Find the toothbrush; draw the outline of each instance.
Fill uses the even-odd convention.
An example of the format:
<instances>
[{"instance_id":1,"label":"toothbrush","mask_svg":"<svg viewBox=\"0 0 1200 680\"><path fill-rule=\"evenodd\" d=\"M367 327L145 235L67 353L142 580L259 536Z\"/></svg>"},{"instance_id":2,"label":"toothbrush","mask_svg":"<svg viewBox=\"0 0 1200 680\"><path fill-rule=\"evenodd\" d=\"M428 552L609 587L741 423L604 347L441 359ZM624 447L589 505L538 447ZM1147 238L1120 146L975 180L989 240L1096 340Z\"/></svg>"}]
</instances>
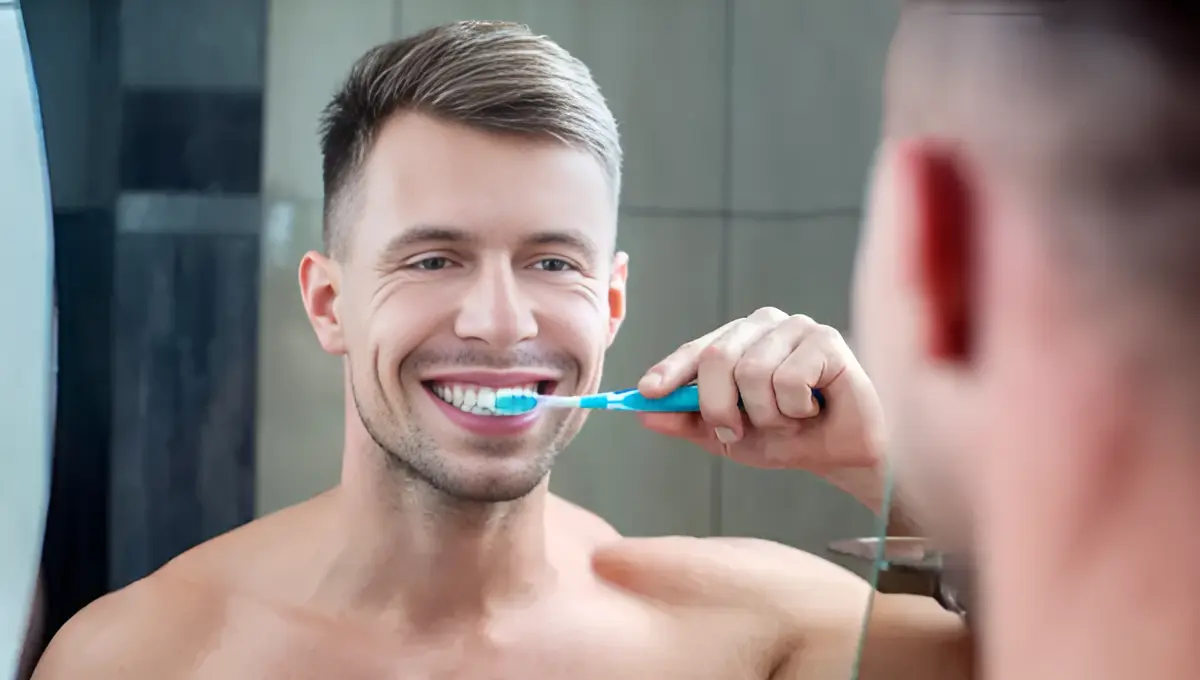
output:
<instances>
[{"instance_id":1,"label":"toothbrush","mask_svg":"<svg viewBox=\"0 0 1200 680\"><path fill-rule=\"evenodd\" d=\"M545 395L513 392L497 394L494 409L499 415L520 415L538 408L565 408L646 412L696 412L700 410L698 385L689 384L675 390L664 397L657 399L646 398L636 389L631 389L588 395L571 396L559 395ZM813 396L820 408L825 408L825 398L819 390L813 390ZM739 398L739 409L743 405Z\"/></svg>"}]
</instances>

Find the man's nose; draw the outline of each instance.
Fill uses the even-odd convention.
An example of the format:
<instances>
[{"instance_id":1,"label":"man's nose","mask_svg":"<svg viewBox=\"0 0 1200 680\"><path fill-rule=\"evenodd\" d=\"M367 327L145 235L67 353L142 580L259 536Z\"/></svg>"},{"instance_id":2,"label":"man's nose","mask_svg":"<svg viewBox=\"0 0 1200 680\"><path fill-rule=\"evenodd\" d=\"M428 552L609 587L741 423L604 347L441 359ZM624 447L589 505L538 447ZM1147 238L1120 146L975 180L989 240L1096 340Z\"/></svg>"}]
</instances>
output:
<instances>
[{"instance_id":1,"label":"man's nose","mask_svg":"<svg viewBox=\"0 0 1200 680\"><path fill-rule=\"evenodd\" d=\"M537 335L538 328L528 296L522 289L516 275L510 265L482 266L461 301L454 330L460 338L481 340L497 347L510 347Z\"/></svg>"}]
</instances>

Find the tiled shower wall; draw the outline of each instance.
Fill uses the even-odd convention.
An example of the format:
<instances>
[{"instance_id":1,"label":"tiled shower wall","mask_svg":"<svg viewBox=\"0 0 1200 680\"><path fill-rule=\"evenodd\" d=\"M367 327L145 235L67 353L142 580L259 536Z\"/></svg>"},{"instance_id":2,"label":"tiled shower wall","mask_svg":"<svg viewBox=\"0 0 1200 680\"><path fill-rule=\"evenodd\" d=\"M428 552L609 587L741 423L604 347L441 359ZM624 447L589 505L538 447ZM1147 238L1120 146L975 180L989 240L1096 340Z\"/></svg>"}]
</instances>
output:
<instances>
[{"instance_id":1,"label":"tiled shower wall","mask_svg":"<svg viewBox=\"0 0 1200 680\"><path fill-rule=\"evenodd\" d=\"M369 46L445 21L469 18L518 20L557 40L591 66L620 122L627 159L619 246L631 254L630 317L608 358L606 386L629 387L648 366L682 343L765 304L804 313L848 331L848 300L863 184L877 132L883 58L897 12L888 0L361 0L351 10L327 0L270 0L266 63L263 264L257 434L257 508L260 514L300 500L337 482L343 416L339 364L319 350L299 304L295 267L302 252L319 245L321 192L316 115L354 59ZM804 473L751 470L644 431L629 417L599 414L554 468L553 490L599 513L627 534L753 535L818 551L829 539L872 532L872 517L854 502Z\"/></svg>"}]
</instances>

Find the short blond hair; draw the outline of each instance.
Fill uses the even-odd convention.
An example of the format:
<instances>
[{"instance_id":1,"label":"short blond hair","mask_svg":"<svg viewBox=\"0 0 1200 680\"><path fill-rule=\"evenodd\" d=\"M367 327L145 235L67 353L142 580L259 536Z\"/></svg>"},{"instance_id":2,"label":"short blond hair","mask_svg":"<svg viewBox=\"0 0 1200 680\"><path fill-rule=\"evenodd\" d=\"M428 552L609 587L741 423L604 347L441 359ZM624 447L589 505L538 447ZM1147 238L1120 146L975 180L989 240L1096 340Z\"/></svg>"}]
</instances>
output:
<instances>
[{"instance_id":1,"label":"short blond hair","mask_svg":"<svg viewBox=\"0 0 1200 680\"><path fill-rule=\"evenodd\" d=\"M508 22L464 21L431 28L413 36L372 48L354 64L345 82L322 113L320 130L323 161L324 212L323 240L326 251L335 256L342 250L346 230L339 214L348 202L367 156L382 125L393 116L404 111L414 111L481 130L551 139L591 153L602 166L612 186L614 200L619 196L622 154L616 121L587 66L549 38L533 34L527 26Z\"/></svg>"}]
</instances>

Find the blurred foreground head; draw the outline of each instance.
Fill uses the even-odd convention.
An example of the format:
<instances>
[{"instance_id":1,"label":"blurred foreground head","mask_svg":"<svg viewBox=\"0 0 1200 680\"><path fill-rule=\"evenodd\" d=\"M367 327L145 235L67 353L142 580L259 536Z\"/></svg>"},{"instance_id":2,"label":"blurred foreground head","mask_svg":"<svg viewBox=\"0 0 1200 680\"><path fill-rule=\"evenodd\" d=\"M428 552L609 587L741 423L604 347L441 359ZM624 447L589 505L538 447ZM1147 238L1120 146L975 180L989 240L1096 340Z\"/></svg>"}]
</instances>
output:
<instances>
[{"instance_id":1,"label":"blurred foreground head","mask_svg":"<svg viewBox=\"0 0 1200 680\"><path fill-rule=\"evenodd\" d=\"M1020 601L1053 612L1092 565L1113 565L1090 586L1095 598L1114 598L1124 577L1163 580L1170 599L1181 594L1166 572L1136 577L1132 570L1167 551L1167 564L1194 564L1200 553L1192 524L1200 512L1200 329L1200 152L1200 3L1162 0L1069 0L1021 2L906 1L887 67L883 132L869 193L870 207L857 275L855 332L888 414L900 491L928 529L957 548L984 551L987 563L1006 567L985 589L1011 577L1027 584ZM1157 593L1138 592L1138 607L1155 606ZM1143 560L1122 572L1118 560Z\"/></svg>"}]
</instances>

